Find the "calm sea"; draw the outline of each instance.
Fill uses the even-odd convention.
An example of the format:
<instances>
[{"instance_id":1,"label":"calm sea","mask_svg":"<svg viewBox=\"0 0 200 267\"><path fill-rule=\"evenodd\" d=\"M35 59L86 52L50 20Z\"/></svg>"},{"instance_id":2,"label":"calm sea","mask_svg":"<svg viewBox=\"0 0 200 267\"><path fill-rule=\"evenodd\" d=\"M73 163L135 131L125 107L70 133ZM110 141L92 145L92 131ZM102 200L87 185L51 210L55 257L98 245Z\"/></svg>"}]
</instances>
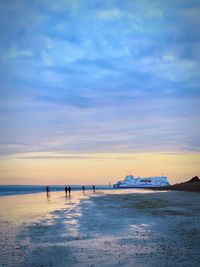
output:
<instances>
[{"instance_id":1,"label":"calm sea","mask_svg":"<svg viewBox=\"0 0 200 267\"><path fill-rule=\"evenodd\" d=\"M37 185L0 185L0 196L12 195L25 194L37 193L46 192L46 188L45 186ZM65 186L63 185L53 185L49 187L51 191L64 191ZM98 185L97 187L96 185L96 190L100 190L111 189L113 188L108 186L102 185ZM75 191L82 190L82 186L78 185L72 185L71 188ZM85 190L92 190L92 184L91 186L87 185L89 186L85 186Z\"/></svg>"}]
</instances>

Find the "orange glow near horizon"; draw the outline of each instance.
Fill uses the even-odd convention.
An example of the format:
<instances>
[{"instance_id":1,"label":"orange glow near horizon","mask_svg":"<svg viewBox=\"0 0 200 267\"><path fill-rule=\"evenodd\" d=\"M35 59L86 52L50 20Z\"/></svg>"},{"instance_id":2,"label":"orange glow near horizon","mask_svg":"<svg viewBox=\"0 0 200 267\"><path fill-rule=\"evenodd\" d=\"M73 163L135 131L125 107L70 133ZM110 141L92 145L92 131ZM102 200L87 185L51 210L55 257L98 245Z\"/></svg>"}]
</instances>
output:
<instances>
[{"instance_id":1,"label":"orange glow near horizon","mask_svg":"<svg viewBox=\"0 0 200 267\"><path fill-rule=\"evenodd\" d=\"M194 153L119 153L85 154L68 154L62 155L58 154L54 155L45 153L29 153L7 157L1 160L0 167L0 184L75 184L103 184L112 184L121 179L127 174L131 173L136 176L142 176L140 177L167 175L170 183L183 182L200 173L200 154Z\"/></svg>"}]
</instances>

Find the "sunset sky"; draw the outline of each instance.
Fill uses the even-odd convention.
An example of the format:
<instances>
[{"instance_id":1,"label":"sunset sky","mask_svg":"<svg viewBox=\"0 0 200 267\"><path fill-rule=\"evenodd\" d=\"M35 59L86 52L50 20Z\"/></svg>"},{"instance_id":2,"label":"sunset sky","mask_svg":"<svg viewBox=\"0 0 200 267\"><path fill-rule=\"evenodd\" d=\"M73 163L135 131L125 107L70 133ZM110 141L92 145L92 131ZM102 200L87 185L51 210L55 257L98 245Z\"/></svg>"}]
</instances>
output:
<instances>
[{"instance_id":1,"label":"sunset sky","mask_svg":"<svg viewBox=\"0 0 200 267\"><path fill-rule=\"evenodd\" d=\"M167 175L171 183L187 180L195 175L200 175L200 22L200 0L194 0L108 0L104 1L81 0L11 1L1 0L0 5L0 23L1 27L0 42L0 184L104 184L113 183L130 173L138 176Z\"/></svg>"}]
</instances>

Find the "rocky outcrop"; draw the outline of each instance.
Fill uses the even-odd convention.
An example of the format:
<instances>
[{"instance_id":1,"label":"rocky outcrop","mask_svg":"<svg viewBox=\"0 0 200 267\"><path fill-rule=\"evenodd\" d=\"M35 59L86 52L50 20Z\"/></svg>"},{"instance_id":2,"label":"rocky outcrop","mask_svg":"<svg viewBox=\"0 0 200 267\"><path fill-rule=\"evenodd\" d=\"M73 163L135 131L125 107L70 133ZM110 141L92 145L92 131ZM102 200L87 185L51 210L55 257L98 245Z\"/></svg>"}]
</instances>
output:
<instances>
[{"instance_id":1,"label":"rocky outcrop","mask_svg":"<svg viewBox=\"0 0 200 267\"><path fill-rule=\"evenodd\" d=\"M200 180L198 176L196 176L187 181L182 183L171 185L160 188L158 189L161 190L172 190L183 191L200 192Z\"/></svg>"},{"instance_id":2,"label":"rocky outcrop","mask_svg":"<svg viewBox=\"0 0 200 267\"><path fill-rule=\"evenodd\" d=\"M194 177L186 182L185 183L199 182L200 182L200 180L198 176L194 176Z\"/></svg>"}]
</instances>

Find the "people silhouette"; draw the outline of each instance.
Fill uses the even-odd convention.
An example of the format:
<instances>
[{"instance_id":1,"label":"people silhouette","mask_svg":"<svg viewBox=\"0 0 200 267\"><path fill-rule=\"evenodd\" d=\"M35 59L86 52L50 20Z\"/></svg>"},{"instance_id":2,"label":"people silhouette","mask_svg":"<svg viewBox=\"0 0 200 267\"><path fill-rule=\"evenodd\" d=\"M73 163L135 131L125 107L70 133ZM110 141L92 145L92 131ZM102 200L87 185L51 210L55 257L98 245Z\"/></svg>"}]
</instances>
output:
<instances>
[{"instance_id":1,"label":"people silhouette","mask_svg":"<svg viewBox=\"0 0 200 267\"><path fill-rule=\"evenodd\" d=\"M50 189L48 185L46 188L47 197L50 196Z\"/></svg>"},{"instance_id":2,"label":"people silhouette","mask_svg":"<svg viewBox=\"0 0 200 267\"><path fill-rule=\"evenodd\" d=\"M71 194L71 187L70 186L68 187L69 197Z\"/></svg>"},{"instance_id":3,"label":"people silhouette","mask_svg":"<svg viewBox=\"0 0 200 267\"><path fill-rule=\"evenodd\" d=\"M82 191L85 192L85 186L82 186Z\"/></svg>"},{"instance_id":4,"label":"people silhouette","mask_svg":"<svg viewBox=\"0 0 200 267\"><path fill-rule=\"evenodd\" d=\"M65 189L65 193L67 198L68 189L66 185Z\"/></svg>"},{"instance_id":5,"label":"people silhouette","mask_svg":"<svg viewBox=\"0 0 200 267\"><path fill-rule=\"evenodd\" d=\"M93 192L95 192L95 186L93 184Z\"/></svg>"}]
</instances>

